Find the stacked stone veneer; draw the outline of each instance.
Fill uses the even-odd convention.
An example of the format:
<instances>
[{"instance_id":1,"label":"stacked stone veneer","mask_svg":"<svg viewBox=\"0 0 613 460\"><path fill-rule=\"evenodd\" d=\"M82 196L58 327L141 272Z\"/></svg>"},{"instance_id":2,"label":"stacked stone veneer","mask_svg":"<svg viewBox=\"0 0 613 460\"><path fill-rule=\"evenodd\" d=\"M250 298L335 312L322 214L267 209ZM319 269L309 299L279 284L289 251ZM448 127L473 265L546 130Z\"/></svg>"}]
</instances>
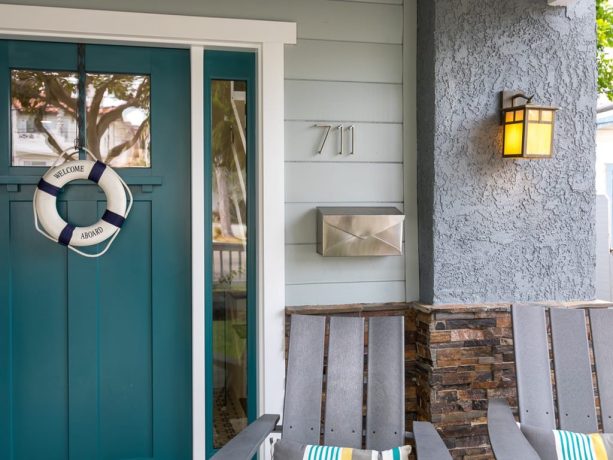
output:
<instances>
[{"instance_id":1,"label":"stacked stone veneer","mask_svg":"<svg viewBox=\"0 0 613 460\"><path fill-rule=\"evenodd\" d=\"M490 398L506 398L516 411L517 403L511 312L511 304L447 305L430 306L418 303L398 303L374 305L352 305L317 307L288 307L287 333L289 334L289 313L363 316L405 315L406 412L407 430L411 430L413 420L431 420L445 439L454 459L474 460L493 459L487 432L487 405ZM586 302L563 305L567 307L591 306L595 303Z\"/></svg>"},{"instance_id":2,"label":"stacked stone veneer","mask_svg":"<svg viewBox=\"0 0 613 460\"><path fill-rule=\"evenodd\" d=\"M494 397L507 398L513 406L517 405L510 305L492 305L464 306L458 305L430 306L412 304L407 307L416 310L416 387L419 419L432 420L442 434L454 458L475 460L493 458L488 438L486 416L488 399Z\"/></svg>"}]
</instances>

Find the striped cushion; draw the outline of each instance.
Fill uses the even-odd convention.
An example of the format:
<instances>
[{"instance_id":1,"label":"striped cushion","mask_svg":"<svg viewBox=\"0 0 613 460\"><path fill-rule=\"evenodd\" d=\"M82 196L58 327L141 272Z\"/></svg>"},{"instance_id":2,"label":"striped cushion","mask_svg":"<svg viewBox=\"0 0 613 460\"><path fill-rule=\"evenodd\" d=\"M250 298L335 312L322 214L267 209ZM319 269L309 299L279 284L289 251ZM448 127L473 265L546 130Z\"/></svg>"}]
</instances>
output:
<instances>
[{"instance_id":1,"label":"striped cushion","mask_svg":"<svg viewBox=\"0 0 613 460\"><path fill-rule=\"evenodd\" d=\"M554 434L558 459L563 460L613 460L613 434L582 434L559 430L554 430Z\"/></svg>"},{"instance_id":2,"label":"striped cushion","mask_svg":"<svg viewBox=\"0 0 613 460\"><path fill-rule=\"evenodd\" d=\"M529 426L522 424L521 429L528 440L543 460L613 460L613 434L607 433L584 434L561 430L547 430Z\"/></svg>"},{"instance_id":3,"label":"striped cushion","mask_svg":"<svg viewBox=\"0 0 613 460\"><path fill-rule=\"evenodd\" d=\"M292 441L281 439L275 445L274 449L273 460L407 460L411 451L411 445L403 446L381 452L377 451L328 446L307 445L296 443Z\"/></svg>"}]
</instances>

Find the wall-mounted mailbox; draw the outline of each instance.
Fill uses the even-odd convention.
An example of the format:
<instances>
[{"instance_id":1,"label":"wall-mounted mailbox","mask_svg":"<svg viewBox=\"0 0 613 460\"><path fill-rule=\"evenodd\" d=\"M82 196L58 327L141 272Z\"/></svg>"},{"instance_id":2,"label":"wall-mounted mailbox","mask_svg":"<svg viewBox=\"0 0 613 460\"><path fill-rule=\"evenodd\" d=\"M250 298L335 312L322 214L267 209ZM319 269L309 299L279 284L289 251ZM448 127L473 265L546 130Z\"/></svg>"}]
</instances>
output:
<instances>
[{"instance_id":1,"label":"wall-mounted mailbox","mask_svg":"<svg viewBox=\"0 0 613 460\"><path fill-rule=\"evenodd\" d=\"M377 256L402 255L402 240L404 215L397 209L393 207L317 207L317 252L324 256Z\"/></svg>"}]
</instances>

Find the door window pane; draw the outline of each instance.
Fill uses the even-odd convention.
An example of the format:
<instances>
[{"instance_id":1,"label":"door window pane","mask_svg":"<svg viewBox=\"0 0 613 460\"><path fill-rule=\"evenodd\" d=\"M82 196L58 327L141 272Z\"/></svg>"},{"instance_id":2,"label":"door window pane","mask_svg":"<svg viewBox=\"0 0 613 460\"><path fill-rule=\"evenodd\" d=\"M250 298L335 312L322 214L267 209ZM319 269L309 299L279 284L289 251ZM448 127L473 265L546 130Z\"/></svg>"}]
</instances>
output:
<instances>
[{"instance_id":1,"label":"door window pane","mask_svg":"<svg viewBox=\"0 0 613 460\"><path fill-rule=\"evenodd\" d=\"M212 177L213 293L213 348L214 448L220 448L247 425L247 259L247 221L246 88L246 83L242 81L214 80L211 84L212 128L211 139Z\"/></svg>"},{"instance_id":2,"label":"door window pane","mask_svg":"<svg viewBox=\"0 0 613 460\"><path fill-rule=\"evenodd\" d=\"M150 131L149 127L150 113L150 76L140 75L88 73L86 82L87 130L87 145L97 158L114 167L150 167Z\"/></svg>"},{"instance_id":3,"label":"door window pane","mask_svg":"<svg viewBox=\"0 0 613 460\"><path fill-rule=\"evenodd\" d=\"M77 133L76 124L77 91L78 79L77 73L25 70L11 70L12 166L51 166L60 153L74 144Z\"/></svg>"},{"instance_id":4,"label":"door window pane","mask_svg":"<svg viewBox=\"0 0 613 460\"><path fill-rule=\"evenodd\" d=\"M78 102L79 74L74 72L60 72L29 70L11 70L11 83L12 166L51 166L60 153L74 145L77 134L77 120L79 111ZM86 77L85 112L86 145L96 158L114 167L151 167L150 121L150 76L142 75L88 73Z\"/></svg>"}]
</instances>

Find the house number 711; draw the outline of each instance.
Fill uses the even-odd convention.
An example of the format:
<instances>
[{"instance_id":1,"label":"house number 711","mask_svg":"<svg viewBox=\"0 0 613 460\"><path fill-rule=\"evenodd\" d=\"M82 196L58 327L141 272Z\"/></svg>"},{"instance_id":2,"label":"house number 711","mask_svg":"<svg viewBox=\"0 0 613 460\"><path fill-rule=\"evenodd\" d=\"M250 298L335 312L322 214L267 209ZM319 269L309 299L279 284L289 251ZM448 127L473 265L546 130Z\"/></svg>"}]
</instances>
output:
<instances>
[{"instance_id":1,"label":"house number 711","mask_svg":"<svg viewBox=\"0 0 613 460\"><path fill-rule=\"evenodd\" d=\"M355 128L353 124L345 128L343 124L338 125L333 128L339 133L339 148L338 155L344 155L344 148L345 144L344 140L343 131L350 131L350 147L349 154L353 156L355 149ZM322 154L324 148L329 136L330 131L333 127L332 125L328 124L317 124L313 126L324 129L323 130L322 138L317 154Z\"/></svg>"}]
</instances>

